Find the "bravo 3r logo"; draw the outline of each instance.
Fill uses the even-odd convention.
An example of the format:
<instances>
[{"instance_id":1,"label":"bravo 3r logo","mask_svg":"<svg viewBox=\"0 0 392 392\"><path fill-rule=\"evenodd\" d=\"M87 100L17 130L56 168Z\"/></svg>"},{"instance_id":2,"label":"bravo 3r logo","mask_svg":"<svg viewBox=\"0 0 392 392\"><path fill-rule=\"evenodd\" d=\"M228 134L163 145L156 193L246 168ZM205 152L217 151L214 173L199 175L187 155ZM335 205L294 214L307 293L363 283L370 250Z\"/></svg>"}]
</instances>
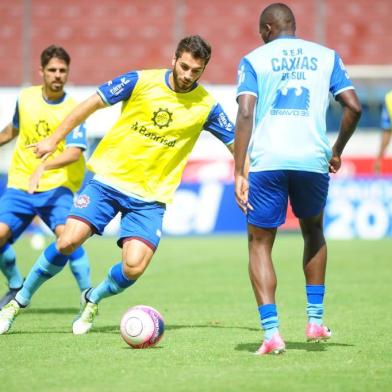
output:
<instances>
[{"instance_id":1,"label":"bravo 3r logo","mask_svg":"<svg viewBox=\"0 0 392 392\"><path fill-rule=\"evenodd\" d=\"M308 89L304 87L284 87L283 89L279 89L277 92L271 111L270 110L271 115L301 116L309 116L309 110L310 94Z\"/></svg>"},{"instance_id":2,"label":"bravo 3r logo","mask_svg":"<svg viewBox=\"0 0 392 392\"><path fill-rule=\"evenodd\" d=\"M170 110L166 109L159 108L159 110L155 112L151 120L153 121L155 125L159 127L161 129L165 127L168 127L171 122L173 121L172 116L174 114L168 111Z\"/></svg>"}]
</instances>

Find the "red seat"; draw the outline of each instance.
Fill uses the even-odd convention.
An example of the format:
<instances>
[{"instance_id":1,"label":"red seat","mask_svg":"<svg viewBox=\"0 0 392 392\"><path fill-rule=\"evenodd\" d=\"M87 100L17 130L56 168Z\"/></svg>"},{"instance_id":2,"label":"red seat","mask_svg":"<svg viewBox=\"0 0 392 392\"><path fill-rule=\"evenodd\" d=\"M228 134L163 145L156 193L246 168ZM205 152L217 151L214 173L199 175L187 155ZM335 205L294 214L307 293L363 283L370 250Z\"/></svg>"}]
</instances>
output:
<instances>
[{"instance_id":1,"label":"red seat","mask_svg":"<svg viewBox=\"0 0 392 392\"><path fill-rule=\"evenodd\" d=\"M167 0L159 2L155 0L132 1L126 0L109 0L92 4L90 0L68 0L61 5L61 13L58 5L51 0L35 0L31 6L30 39L25 44L29 50L23 52L23 4L15 1L0 3L0 56L7 61L0 61L0 84L4 86L19 85L23 80L23 66L30 66L30 79L35 83L39 83L39 57L42 49L53 43L64 46L72 57L70 83L78 85L95 85L128 70L171 66L171 58L178 40L187 34L200 34L212 44L214 54L202 80L209 83L235 84L238 61L243 55L262 43L258 29L259 12L269 3L258 0L248 0L241 2L237 0ZM292 7L297 20L297 33L299 37L317 41L337 50L346 64L392 64L392 52L389 48L392 37L389 19L392 12L392 2L384 0L346 0L331 0L320 2L305 0L286 0L287 4ZM30 52L31 58L26 60L22 57Z\"/></svg>"}]
</instances>

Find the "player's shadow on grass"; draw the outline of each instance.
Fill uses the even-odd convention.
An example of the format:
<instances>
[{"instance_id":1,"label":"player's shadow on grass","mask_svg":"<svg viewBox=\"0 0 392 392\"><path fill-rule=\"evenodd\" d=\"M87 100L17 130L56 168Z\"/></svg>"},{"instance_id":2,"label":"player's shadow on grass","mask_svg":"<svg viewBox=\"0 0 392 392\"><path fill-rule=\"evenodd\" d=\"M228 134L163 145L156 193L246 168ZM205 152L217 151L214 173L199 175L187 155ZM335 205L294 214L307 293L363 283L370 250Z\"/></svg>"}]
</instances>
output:
<instances>
[{"instance_id":1,"label":"player's shadow on grass","mask_svg":"<svg viewBox=\"0 0 392 392\"><path fill-rule=\"evenodd\" d=\"M201 324L181 325L166 325L165 328L167 330L187 329L192 328L214 328L233 329L238 329L250 331L258 331L261 329L257 328L238 326L223 325L218 323L209 323L207 324Z\"/></svg>"},{"instance_id":2,"label":"player's shadow on grass","mask_svg":"<svg viewBox=\"0 0 392 392\"><path fill-rule=\"evenodd\" d=\"M165 330L168 331L181 329L200 328L217 328L238 329L242 329L250 331L260 331L256 328L244 327L238 327L228 326L216 324L210 323L212 324L182 325L165 325ZM119 325L108 325L106 326L95 326L89 333L119 333Z\"/></svg>"},{"instance_id":3,"label":"player's shadow on grass","mask_svg":"<svg viewBox=\"0 0 392 392\"><path fill-rule=\"evenodd\" d=\"M79 308L33 308L31 309L26 309L26 314L68 314L77 315L79 312Z\"/></svg>"},{"instance_id":4,"label":"player's shadow on grass","mask_svg":"<svg viewBox=\"0 0 392 392\"><path fill-rule=\"evenodd\" d=\"M301 350L311 352L317 352L328 351L329 348L336 347L355 347L351 344L340 343L334 342L322 342L318 343L306 342L300 342L286 341L286 350ZM261 342L255 343L242 343L237 345L235 349L238 351L246 351L254 353L260 346Z\"/></svg>"},{"instance_id":5,"label":"player's shadow on grass","mask_svg":"<svg viewBox=\"0 0 392 392\"><path fill-rule=\"evenodd\" d=\"M94 325L94 326L89 332L89 334L98 333L105 333L118 334L120 330L120 329L119 325L114 325L98 326Z\"/></svg>"}]
</instances>

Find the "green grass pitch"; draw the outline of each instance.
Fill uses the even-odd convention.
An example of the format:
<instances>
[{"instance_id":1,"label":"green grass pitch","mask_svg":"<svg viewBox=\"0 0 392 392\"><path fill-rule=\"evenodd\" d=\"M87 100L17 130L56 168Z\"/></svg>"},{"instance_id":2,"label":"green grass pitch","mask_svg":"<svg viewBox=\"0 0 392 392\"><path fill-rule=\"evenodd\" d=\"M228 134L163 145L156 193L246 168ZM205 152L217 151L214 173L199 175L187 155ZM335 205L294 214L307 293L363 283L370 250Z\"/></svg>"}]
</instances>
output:
<instances>
[{"instance_id":1,"label":"green grass pitch","mask_svg":"<svg viewBox=\"0 0 392 392\"><path fill-rule=\"evenodd\" d=\"M277 301L282 333L288 347L285 355L261 357L252 355L262 341L257 311L247 274L247 245L245 235L208 237L164 238L150 266L143 277L130 289L118 296L102 301L93 331L84 336L72 336L71 322L78 310L79 292L68 268L41 288L33 299L31 307L18 317L10 333L0 337L0 391L79 391L187 391L302 391L392 391L392 308L391 304L392 262L392 241L388 239L375 241L329 241L329 258L325 304L326 312L325 320L333 331L331 342L320 344L306 343L304 338L305 318L304 283L301 266L302 242L300 236L280 234L275 245L274 256L278 279ZM127 346L119 335L119 322L124 311L135 304L146 304L156 308L164 315L166 326L164 337L156 347L144 350L134 350ZM110 265L119 260L120 254L114 239L95 237L85 244L91 259L93 283L97 283L105 276ZM26 237L15 245L20 267L26 275L38 253L31 248Z\"/></svg>"}]
</instances>

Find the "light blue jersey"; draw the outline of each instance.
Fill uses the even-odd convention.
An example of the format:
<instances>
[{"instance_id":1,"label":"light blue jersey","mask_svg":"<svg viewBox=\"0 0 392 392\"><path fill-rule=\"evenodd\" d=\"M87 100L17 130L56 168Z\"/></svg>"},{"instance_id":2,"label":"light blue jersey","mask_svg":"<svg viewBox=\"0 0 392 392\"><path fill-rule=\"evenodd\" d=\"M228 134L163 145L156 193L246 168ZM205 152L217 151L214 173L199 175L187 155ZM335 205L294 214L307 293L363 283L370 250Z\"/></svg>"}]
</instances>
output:
<instances>
[{"instance_id":1,"label":"light blue jersey","mask_svg":"<svg viewBox=\"0 0 392 392\"><path fill-rule=\"evenodd\" d=\"M239 66L237 95L250 94L257 97L253 130L248 152L251 160L250 171L281 170L298 170L324 173L328 173L328 162L332 155L331 149L326 133L326 113L329 102L329 91L335 96L353 87L342 61L336 52L318 44L293 37L281 37L252 51L242 59Z\"/></svg>"}]
</instances>

